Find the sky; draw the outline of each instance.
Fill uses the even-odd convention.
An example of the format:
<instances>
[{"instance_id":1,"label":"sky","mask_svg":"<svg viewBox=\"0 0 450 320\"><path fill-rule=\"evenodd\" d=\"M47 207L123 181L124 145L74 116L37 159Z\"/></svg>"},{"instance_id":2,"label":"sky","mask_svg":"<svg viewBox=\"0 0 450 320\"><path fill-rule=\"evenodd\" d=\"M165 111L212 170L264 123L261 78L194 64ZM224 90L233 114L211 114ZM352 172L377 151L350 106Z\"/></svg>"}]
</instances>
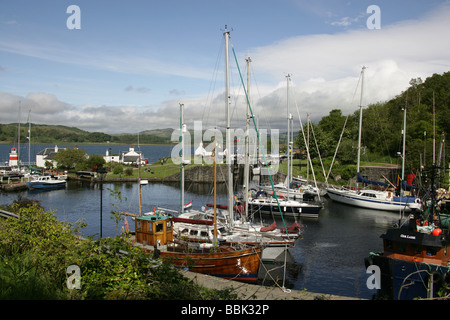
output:
<instances>
[{"instance_id":1,"label":"sky","mask_svg":"<svg viewBox=\"0 0 450 320\"><path fill-rule=\"evenodd\" d=\"M361 70L365 66L363 105L390 100L408 88L410 79L420 77L424 80L436 73L441 74L450 70L448 34L450 30L450 1L436 0L249 0L245 1L189 0L125 0L0 1L0 101L1 123L27 122L29 116L32 123L74 126L83 130L110 133L131 133L160 128L175 128L179 126L180 104L184 105L185 123L189 129L194 129L194 121L201 121L203 128L225 125L225 67L224 30L230 31L230 109L233 128L243 128L246 115L246 99L240 76L247 87L247 58L251 58L249 96L253 112L261 128L286 130L288 109L294 116L296 129L309 116L314 123L337 108L350 115L359 108L359 81ZM287 74L291 79L287 90Z\"/></svg>"}]
</instances>

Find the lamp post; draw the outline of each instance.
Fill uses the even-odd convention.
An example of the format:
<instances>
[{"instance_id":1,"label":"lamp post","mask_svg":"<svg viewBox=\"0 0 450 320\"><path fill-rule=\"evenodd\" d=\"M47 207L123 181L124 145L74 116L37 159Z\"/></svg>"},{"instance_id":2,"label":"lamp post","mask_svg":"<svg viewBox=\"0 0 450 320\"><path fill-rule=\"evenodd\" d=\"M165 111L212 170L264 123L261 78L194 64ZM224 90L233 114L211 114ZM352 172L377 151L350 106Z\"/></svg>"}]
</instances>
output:
<instances>
[{"instance_id":1,"label":"lamp post","mask_svg":"<svg viewBox=\"0 0 450 320\"><path fill-rule=\"evenodd\" d=\"M103 189L103 184L104 176L105 178L107 171L102 167L97 170L97 174L99 174L100 178L100 238L102 238L102 209L103 205L102 203L103 195L102 197Z\"/></svg>"}]
</instances>

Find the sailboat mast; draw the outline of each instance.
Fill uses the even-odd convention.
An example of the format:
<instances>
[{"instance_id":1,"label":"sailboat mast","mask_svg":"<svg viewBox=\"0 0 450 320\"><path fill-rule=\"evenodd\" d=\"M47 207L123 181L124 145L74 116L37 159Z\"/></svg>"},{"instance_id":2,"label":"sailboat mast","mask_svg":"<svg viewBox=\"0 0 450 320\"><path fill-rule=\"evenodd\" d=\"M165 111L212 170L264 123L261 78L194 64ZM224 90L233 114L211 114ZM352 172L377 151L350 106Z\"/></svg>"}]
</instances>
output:
<instances>
[{"instance_id":1,"label":"sailboat mast","mask_svg":"<svg viewBox=\"0 0 450 320\"><path fill-rule=\"evenodd\" d=\"M230 102L229 72L229 37L230 35L225 24L225 30L224 34L225 42L225 71L226 89L225 99L226 115L226 137L227 159L227 171L228 193L228 208L230 216L229 220L231 225L233 218L233 177L231 169L232 154L231 131L231 125Z\"/></svg>"},{"instance_id":2,"label":"sailboat mast","mask_svg":"<svg viewBox=\"0 0 450 320\"><path fill-rule=\"evenodd\" d=\"M367 68L363 66L361 73L361 89L360 104L360 108L359 127L358 141L357 158L357 173L360 173L360 165L361 147L361 143L362 123L362 116L363 100L364 80L364 70ZM358 181L356 184L356 189L358 189Z\"/></svg>"},{"instance_id":3,"label":"sailboat mast","mask_svg":"<svg viewBox=\"0 0 450 320\"><path fill-rule=\"evenodd\" d=\"M28 165L31 166L31 133L31 121L30 119L31 109L29 110L28 119L28 135L27 140L28 138Z\"/></svg>"},{"instance_id":4,"label":"sailboat mast","mask_svg":"<svg viewBox=\"0 0 450 320\"><path fill-rule=\"evenodd\" d=\"M290 128L290 124L291 116L289 112L289 86L290 76L289 73L286 77L287 81L287 128L287 181L287 199L289 199L289 195L290 177L291 174L290 169L290 146L291 142L290 135L291 137Z\"/></svg>"},{"instance_id":5,"label":"sailboat mast","mask_svg":"<svg viewBox=\"0 0 450 320\"><path fill-rule=\"evenodd\" d=\"M405 155L406 137L406 121L407 103L407 99L405 103L404 114L403 132L403 142L402 167L402 174L401 179L402 183L403 183L405 176Z\"/></svg>"},{"instance_id":6,"label":"sailboat mast","mask_svg":"<svg viewBox=\"0 0 450 320\"><path fill-rule=\"evenodd\" d=\"M216 150L217 146L216 137L216 132L214 135L214 150L213 148L214 156L214 183L213 187L214 193L214 197L213 201L214 205L214 224L213 239L213 243L216 244L217 242L217 204L216 195L217 197L216 188L216 158L217 160L216 154L217 154Z\"/></svg>"},{"instance_id":7,"label":"sailboat mast","mask_svg":"<svg viewBox=\"0 0 450 320\"><path fill-rule=\"evenodd\" d=\"M180 207L180 213L184 213L184 130L183 132L184 126L184 104L180 104L180 140L181 144L180 159L180 169L181 179L180 184L181 182L180 189L181 193L180 202L181 200Z\"/></svg>"},{"instance_id":8,"label":"sailboat mast","mask_svg":"<svg viewBox=\"0 0 450 320\"><path fill-rule=\"evenodd\" d=\"M245 149L245 153L244 176L244 201L245 209L244 214L241 219L245 221L245 218L248 214L248 204L249 178L249 138L250 116L250 70L251 58L246 59L247 65L247 111L246 118Z\"/></svg>"},{"instance_id":9,"label":"sailboat mast","mask_svg":"<svg viewBox=\"0 0 450 320\"><path fill-rule=\"evenodd\" d=\"M141 157L140 148L139 135L139 131L138 133L138 148L139 152L138 163L138 181L139 199L139 215L142 216L142 204L141 185Z\"/></svg>"}]
</instances>

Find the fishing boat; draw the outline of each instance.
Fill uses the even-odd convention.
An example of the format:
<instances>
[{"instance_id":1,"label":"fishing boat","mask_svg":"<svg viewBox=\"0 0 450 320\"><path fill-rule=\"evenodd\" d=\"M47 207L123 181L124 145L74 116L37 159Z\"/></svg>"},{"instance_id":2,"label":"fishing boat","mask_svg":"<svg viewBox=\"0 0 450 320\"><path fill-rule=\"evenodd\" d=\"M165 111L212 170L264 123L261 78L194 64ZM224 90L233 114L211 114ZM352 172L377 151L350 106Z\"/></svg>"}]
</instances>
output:
<instances>
[{"instance_id":1,"label":"fishing boat","mask_svg":"<svg viewBox=\"0 0 450 320\"><path fill-rule=\"evenodd\" d=\"M329 197L334 201L349 205L376 210L389 211L397 211L411 212L409 211L420 209L421 205L420 199L412 195L408 195L402 190L396 190L397 194L392 190L386 189L393 186L388 183L380 181L371 181L363 177L360 172L361 142L362 123L364 75L364 71L366 67L363 67L361 73L361 89L360 106L359 129L357 156L357 183L355 188L341 187L343 188L337 188L330 186L326 189ZM406 114L406 106L404 112L403 148L402 182L404 179L405 148ZM359 188L359 183L374 185L384 188L384 190L375 190L363 188Z\"/></svg>"},{"instance_id":2,"label":"fishing boat","mask_svg":"<svg viewBox=\"0 0 450 320\"><path fill-rule=\"evenodd\" d=\"M450 274L449 270L450 258L448 254L448 241L449 231L447 226L443 228L442 221L436 220L431 221L422 219L412 214L408 222L398 228L391 228L381 235L383 242L383 252L379 253L372 252L365 260L366 267L374 265L380 267L380 286L378 295L397 300L409 300L419 298L428 298L439 297L439 291L443 289L445 294L450 293L444 288L450 286ZM447 210L450 210L450 202L446 202ZM448 226L448 214L445 220Z\"/></svg>"},{"instance_id":3,"label":"fishing boat","mask_svg":"<svg viewBox=\"0 0 450 320\"><path fill-rule=\"evenodd\" d=\"M174 238L173 221L173 217L166 215L160 215L157 214L140 216L135 218L135 245L152 254L154 258L158 257L165 258L178 267L187 268L191 271L223 278L247 282L257 282L262 250L261 246L252 246L238 245L234 246L209 243L192 243Z\"/></svg>"},{"instance_id":4,"label":"fishing boat","mask_svg":"<svg viewBox=\"0 0 450 320\"><path fill-rule=\"evenodd\" d=\"M50 189L61 188L66 186L66 180L62 179L54 178L53 176L47 175L43 175L45 176L40 176L36 177L30 181L27 182L27 187L30 189Z\"/></svg>"},{"instance_id":5,"label":"fishing boat","mask_svg":"<svg viewBox=\"0 0 450 320\"><path fill-rule=\"evenodd\" d=\"M419 298L439 298L450 294L450 260L448 239L450 234L449 224L450 210L450 191L436 194L432 182L431 199L426 210L422 212L412 212L402 224L401 220L398 225L391 228L380 236L383 242L383 252L371 252L365 260L366 269L371 266L379 267L380 275L377 296L398 300L409 300Z\"/></svg>"}]
</instances>

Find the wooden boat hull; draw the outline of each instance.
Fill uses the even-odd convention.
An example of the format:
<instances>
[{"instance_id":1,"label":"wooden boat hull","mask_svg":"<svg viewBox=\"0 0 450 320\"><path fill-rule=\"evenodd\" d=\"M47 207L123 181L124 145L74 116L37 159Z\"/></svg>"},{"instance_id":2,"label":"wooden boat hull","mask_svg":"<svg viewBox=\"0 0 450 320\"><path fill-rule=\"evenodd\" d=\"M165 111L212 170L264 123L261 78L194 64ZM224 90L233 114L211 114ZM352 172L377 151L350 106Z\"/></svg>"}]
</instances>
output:
<instances>
[{"instance_id":1,"label":"wooden boat hull","mask_svg":"<svg viewBox=\"0 0 450 320\"><path fill-rule=\"evenodd\" d=\"M160 257L167 258L170 262L179 267L187 268L191 271L223 278L247 282L256 282L258 279L258 274L261 258L262 248L257 246L245 249L233 251L225 250L214 253L186 253L166 250L159 253Z\"/></svg>"}]
</instances>

